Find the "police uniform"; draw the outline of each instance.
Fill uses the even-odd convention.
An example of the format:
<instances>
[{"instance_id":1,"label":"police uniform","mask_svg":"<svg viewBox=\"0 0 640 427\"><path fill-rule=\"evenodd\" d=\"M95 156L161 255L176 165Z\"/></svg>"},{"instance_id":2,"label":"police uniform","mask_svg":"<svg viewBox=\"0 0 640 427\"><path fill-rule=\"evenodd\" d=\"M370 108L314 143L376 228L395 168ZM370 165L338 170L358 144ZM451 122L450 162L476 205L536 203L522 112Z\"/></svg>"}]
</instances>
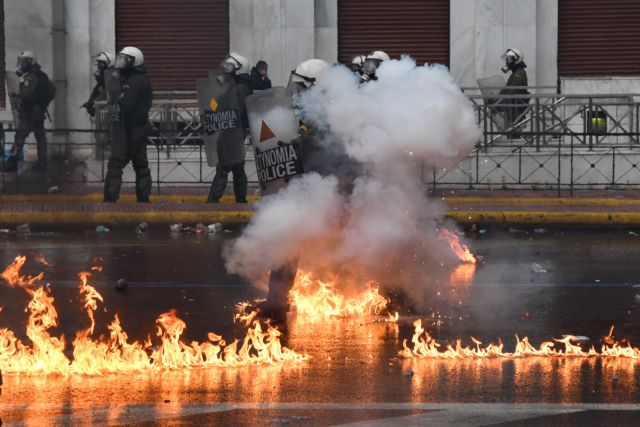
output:
<instances>
[{"instance_id":1,"label":"police uniform","mask_svg":"<svg viewBox=\"0 0 640 427\"><path fill-rule=\"evenodd\" d=\"M131 161L136 175L136 196L138 202L148 202L151 191L151 176L147 156L148 118L153 96L152 89L143 65L129 69L121 70L120 94L114 102L111 126L111 150L104 190L104 202L117 202L119 196L122 179L123 168Z\"/></svg>"},{"instance_id":2,"label":"police uniform","mask_svg":"<svg viewBox=\"0 0 640 427\"><path fill-rule=\"evenodd\" d=\"M238 163L235 159L235 155L231 155L234 159L230 159L228 153L236 153L236 147L228 147L227 144L238 144L234 141L226 141L222 139L218 141L217 147L218 163L207 201L209 203L218 203L226 188L228 180L228 175L231 171L233 175L233 186L236 203L247 203L247 199L248 179L244 168L245 164L244 160ZM245 99L253 92L250 78L248 74L234 75L240 117L243 129L246 136L249 127L245 103Z\"/></svg>"},{"instance_id":3,"label":"police uniform","mask_svg":"<svg viewBox=\"0 0 640 427\"><path fill-rule=\"evenodd\" d=\"M33 64L29 68L23 75L20 82L19 91L20 105L18 113L19 120L15 135L15 140L10 157L6 161L4 171L16 171L18 158L22 154L25 141L29 134L33 132L37 142L37 162L33 169L43 169L46 167L47 155L47 141L44 127L44 123L46 112L46 106L42 99L42 93L43 89L41 83L42 78L39 74L44 74L39 64Z\"/></svg>"},{"instance_id":4,"label":"police uniform","mask_svg":"<svg viewBox=\"0 0 640 427\"><path fill-rule=\"evenodd\" d=\"M528 95L529 93L527 89L523 88L512 88L515 86L528 86L528 77L525 69L526 65L523 63L513 65L512 72L507 81L506 86L500 93L502 95ZM506 117L507 126L513 125L518 118L526 111L529 99L525 97L523 98L516 98L504 99L501 103L508 104L503 107Z\"/></svg>"}]
</instances>

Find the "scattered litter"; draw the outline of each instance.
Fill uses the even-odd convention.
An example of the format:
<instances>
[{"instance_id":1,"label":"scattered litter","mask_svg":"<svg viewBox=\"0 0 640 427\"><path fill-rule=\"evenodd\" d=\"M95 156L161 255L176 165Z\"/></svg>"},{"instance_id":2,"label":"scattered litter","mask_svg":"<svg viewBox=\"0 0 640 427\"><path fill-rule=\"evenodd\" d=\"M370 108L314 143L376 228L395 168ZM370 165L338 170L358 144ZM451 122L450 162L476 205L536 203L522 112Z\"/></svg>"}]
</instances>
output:
<instances>
[{"instance_id":1,"label":"scattered litter","mask_svg":"<svg viewBox=\"0 0 640 427\"><path fill-rule=\"evenodd\" d=\"M585 344L592 340L588 337L584 336L573 336L572 340L570 341L581 344ZM565 337L567 336L562 336Z\"/></svg>"},{"instance_id":2,"label":"scattered litter","mask_svg":"<svg viewBox=\"0 0 640 427\"><path fill-rule=\"evenodd\" d=\"M18 225L16 228L16 232L19 234L30 234L30 228L28 223L23 223L25 224Z\"/></svg>"},{"instance_id":3,"label":"scattered litter","mask_svg":"<svg viewBox=\"0 0 640 427\"><path fill-rule=\"evenodd\" d=\"M200 234L204 233L208 231L208 228L202 223L198 223L195 227L195 232L199 234Z\"/></svg>"},{"instance_id":4,"label":"scattered litter","mask_svg":"<svg viewBox=\"0 0 640 427\"><path fill-rule=\"evenodd\" d=\"M116 284L116 290L123 292L128 288L128 282L126 279L122 278L118 280Z\"/></svg>"},{"instance_id":5,"label":"scattered litter","mask_svg":"<svg viewBox=\"0 0 640 427\"><path fill-rule=\"evenodd\" d=\"M62 189L60 187L56 186L52 186L48 188L48 194L54 194L61 193L62 191Z\"/></svg>"},{"instance_id":6,"label":"scattered litter","mask_svg":"<svg viewBox=\"0 0 640 427\"><path fill-rule=\"evenodd\" d=\"M276 424L289 424L290 422L290 420L282 418L278 418L270 420L271 423Z\"/></svg>"},{"instance_id":7,"label":"scattered litter","mask_svg":"<svg viewBox=\"0 0 640 427\"><path fill-rule=\"evenodd\" d=\"M214 223L216 224L212 224L208 225L207 229L209 233L215 233L223 231L224 227L223 226L221 223Z\"/></svg>"},{"instance_id":8,"label":"scattered litter","mask_svg":"<svg viewBox=\"0 0 640 427\"><path fill-rule=\"evenodd\" d=\"M146 222L142 222L135 227L135 232L138 234L142 234L148 231L149 226Z\"/></svg>"},{"instance_id":9,"label":"scattered litter","mask_svg":"<svg viewBox=\"0 0 640 427\"><path fill-rule=\"evenodd\" d=\"M637 233L632 231L629 231L628 234L632 236L640 236L640 234Z\"/></svg>"},{"instance_id":10,"label":"scattered litter","mask_svg":"<svg viewBox=\"0 0 640 427\"><path fill-rule=\"evenodd\" d=\"M101 225L98 225L95 230L95 232L100 234L105 233L109 233L110 231L110 229L105 226Z\"/></svg>"},{"instance_id":11,"label":"scattered litter","mask_svg":"<svg viewBox=\"0 0 640 427\"><path fill-rule=\"evenodd\" d=\"M232 233L232 231L227 229L226 229L222 232L229 234L227 233Z\"/></svg>"},{"instance_id":12,"label":"scattered litter","mask_svg":"<svg viewBox=\"0 0 640 427\"><path fill-rule=\"evenodd\" d=\"M165 399L164 402L165 403L169 403L172 402L168 399Z\"/></svg>"},{"instance_id":13,"label":"scattered litter","mask_svg":"<svg viewBox=\"0 0 640 427\"><path fill-rule=\"evenodd\" d=\"M542 265L537 263L532 263L531 266L531 271L535 273L546 273L547 271L548 270L544 269Z\"/></svg>"},{"instance_id":14,"label":"scattered litter","mask_svg":"<svg viewBox=\"0 0 640 427\"><path fill-rule=\"evenodd\" d=\"M535 230L534 228L534 233L537 234L545 234L549 231L547 229L543 228L536 228Z\"/></svg>"},{"instance_id":15,"label":"scattered litter","mask_svg":"<svg viewBox=\"0 0 640 427\"><path fill-rule=\"evenodd\" d=\"M295 415L290 418L294 421L305 421L313 419L313 417L309 416L305 416Z\"/></svg>"},{"instance_id":16,"label":"scattered litter","mask_svg":"<svg viewBox=\"0 0 640 427\"><path fill-rule=\"evenodd\" d=\"M514 234L526 233L526 231L522 230L519 229L512 226L509 229L509 233Z\"/></svg>"},{"instance_id":17,"label":"scattered litter","mask_svg":"<svg viewBox=\"0 0 640 427\"><path fill-rule=\"evenodd\" d=\"M183 227L182 223L177 223L170 226L170 229L172 233L178 233L182 232L183 228Z\"/></svg>"},{"instance_id":18,"label":"scattered litter","mask_svg":"<svg viewBox=\"0 0 640 427\"><path fill-rule=\"evenodd\" d=\"M7 234L11 233L11 230L9 229L0 229L0 234Z\"/></svg>"},{"instance_id":19,"label":"scattered litter","mask_svg":"<svg viewBox=\"0 0 640 427\"><path fill-rule=\"evenodd\" d=\"M487 233L489 231L486 229L481 229L477 232L479 232L479 234L483 235Z\"/></svg>"},{"instance_id":20,"label":"scattered litter","mask_svg":"<svg viewBox=\"0 0 640 427\"><path fill-rule=\"evenodd\" d=\"M597 283L600 283L600 279L595 279L596 284Z\"/></svg>"}]
</instances>

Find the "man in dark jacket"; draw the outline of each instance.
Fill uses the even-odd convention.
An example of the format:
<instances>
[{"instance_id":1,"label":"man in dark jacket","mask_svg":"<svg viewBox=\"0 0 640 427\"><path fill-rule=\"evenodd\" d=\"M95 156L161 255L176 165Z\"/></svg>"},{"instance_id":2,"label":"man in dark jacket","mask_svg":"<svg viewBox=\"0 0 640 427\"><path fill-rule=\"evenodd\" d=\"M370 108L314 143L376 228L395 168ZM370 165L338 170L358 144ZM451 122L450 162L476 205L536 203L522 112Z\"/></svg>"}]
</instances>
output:
<instances>
[{"instance_id":1,"label":"man in dark jacket","mask_svg":"<svg viewBox=\"0 0 640 427\"><path fill-rule=\"evenodd\" d=\"M47 141L44 128L44 122L47 108L55 95L55 89L47 75L43 72L34 55L31 51L22 51L17 58L17 69L16 73L20 78L19 94L18 125L15 135L15 141L10 155L7 159L3 168L3 172L17 172L18 159L22 156L25 140L32 131L37 141L37 161L33 166L33 170L42 171L46 169L47 163Z\"/></svg>"},{"instance_id":2,"label":"man in dark jacket","mask_svg":"<svg viewBox=\"0 0 640 427\"><path fill-rule=\"evenodd\" d=\"M256 64L251 70L250 74L250 78L253 90L263 90L268 89L272 87L271 81L268 77L268 65L265 61L261 60L256 63Z\"/></svg>"},{"instance_id":3,"label":"man in dark jacket","mask_svg":"<svg viewBox=\"0 0 640 427\"><path fill-rule=\"evenodd\" d=\"M209 203L218 203L226 188L229 173L233 173L233 186L236 203L247 203L248 179L244 167L245 163L244 158L239 162L237 158L238 147L228 145L239 143L235 141L227 141L220 139L217 146L218 163L207 201ZM249 63L245 57L232 51L221 63L221 68L223 72L234 77L240 117L245 136L248 135L249 126L245 104L245 98L252 94L252 85L251 78L248 73L249 69Z\"/></svg>"},{"instance_id":4,"label":"man in dark jacket","mask_svg":"<svg viewBox=\"0 0 640 427\"><path fill-rule=\"evenodd\" d=\"M136 176L136 192L137 202L148 203L151 190L151 176L147 158L148 114L151 107L153 95L152 89L143 66L144 60L142 52L134 47L126 47L117 55L114 74L104 77L116 82L116 90L111 90L107 81L107 102L113 105L111 129L111 150L104 190L104 202L114 203L118 201L122 180L123 169L131 160Z\"/></svg>"},{"instance_id":5,"label":"man in dark jacket","mask_svg":"<svg viewBox=\"0 0 640 427\"><path fill-rule=\"evenodd\" d=\"M517 49L508 49L503 55L506 64L502 68L503 73L512 72L508 79L505 88L501 90L500 95L529 95L529 91L524 87L528 86L528 81L523 54ZM530 98L525 97L521 98L501 99L502 108L505 114L505 125L509 127L514 125L518 119L526 110Z\"/></svg>"}]
</instances>

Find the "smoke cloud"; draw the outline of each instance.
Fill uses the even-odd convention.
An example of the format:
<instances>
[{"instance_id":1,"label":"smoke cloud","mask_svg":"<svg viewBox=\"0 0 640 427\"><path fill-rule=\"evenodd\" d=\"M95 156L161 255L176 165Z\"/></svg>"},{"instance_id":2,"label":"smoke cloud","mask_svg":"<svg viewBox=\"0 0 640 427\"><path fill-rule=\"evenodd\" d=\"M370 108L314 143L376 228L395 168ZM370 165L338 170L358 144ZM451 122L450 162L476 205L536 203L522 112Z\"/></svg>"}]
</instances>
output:
<instances>
[{"instance_id":1,"label":"smoke cloud","mask_svg":"<svg viewBox=\"0 0 640 427\"><path fill-rule=\"evenodd\" d=\"M256 214L241 236L225 250L226 266L230 272L241 274L256 283L263 283L269 270L277 268L292 260L297 260L299 268L340 280L346 286L357 286L373 279L386 287L400 289L411 296L417 305L422 304L442 265L453 262L455 258L445 243L438 240L436 231L446 209L439 201L428 199L422 177L426 169L452 166L471 151L482 135L475 121L471 103L461 92L446 68L438 65L417 67L409 57L400 60L384 61L377 72L378 80L360 86L356 77L343 66L332 67L320 75L315 86L298 97L301 119L312 128L315 142L322 147L312 160L320 173L306 173L276 194L264 197L257 206Z\"/></svg>"}]
</instances>

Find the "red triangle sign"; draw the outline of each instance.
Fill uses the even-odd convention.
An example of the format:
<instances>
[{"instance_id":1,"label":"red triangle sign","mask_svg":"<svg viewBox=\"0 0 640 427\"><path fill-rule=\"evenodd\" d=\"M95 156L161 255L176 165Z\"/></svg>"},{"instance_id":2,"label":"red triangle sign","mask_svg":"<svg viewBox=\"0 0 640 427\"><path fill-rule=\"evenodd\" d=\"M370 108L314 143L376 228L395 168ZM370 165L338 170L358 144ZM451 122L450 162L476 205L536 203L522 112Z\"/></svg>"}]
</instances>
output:
<instances>
[{"instance_id":1,"label":"red triangle sign","mask_svg":"<svg viewBox=\"0 0 640 427\"><path fill-rule=\"evenodd\" d=\"M261 143L267 140L269 140L275 138L276 136L273 132L264 121L262 121L260 134L260 138L259 142Z\"/></svg>"}]
</instances>

